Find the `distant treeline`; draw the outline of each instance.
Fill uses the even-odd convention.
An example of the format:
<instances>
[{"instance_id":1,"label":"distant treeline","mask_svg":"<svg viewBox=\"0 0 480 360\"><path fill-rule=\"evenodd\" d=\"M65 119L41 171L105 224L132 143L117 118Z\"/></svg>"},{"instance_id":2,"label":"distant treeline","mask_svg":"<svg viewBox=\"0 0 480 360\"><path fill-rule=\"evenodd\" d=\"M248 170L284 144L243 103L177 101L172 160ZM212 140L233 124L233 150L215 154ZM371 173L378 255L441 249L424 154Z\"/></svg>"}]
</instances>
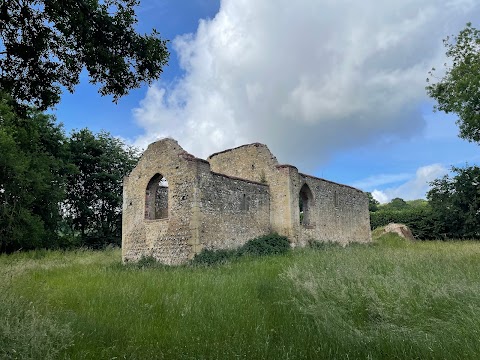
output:
<instances>
[{"instance_id":1,"label":"distant treeline","mask_svg":"<svg viewBox=\"0 0 480 360\"><path fill-rule=\"evenodd\" d=\"M374 229L392 222L407 224L416 238L425 240L436 239L480 239L480 168L476 166L468 166L464 168L452 168L453 176L445 176L432 182L432 186L427 195L427 200L421 200L405 201L400 198L393 199L390 203L381 205L369 194L370 204L371 227Z\"/></svg>"}]
</instances>

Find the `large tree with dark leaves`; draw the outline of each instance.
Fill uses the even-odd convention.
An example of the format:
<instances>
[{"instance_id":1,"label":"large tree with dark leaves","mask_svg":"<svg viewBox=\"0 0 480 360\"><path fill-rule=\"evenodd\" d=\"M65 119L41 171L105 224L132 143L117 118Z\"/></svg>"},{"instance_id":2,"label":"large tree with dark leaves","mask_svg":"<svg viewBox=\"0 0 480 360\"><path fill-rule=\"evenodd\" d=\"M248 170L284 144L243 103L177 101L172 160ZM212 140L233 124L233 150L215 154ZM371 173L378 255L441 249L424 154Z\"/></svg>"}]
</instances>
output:
<instances>
[{"instance_id":1,"label":"large tree with dark leaves","mask_svg":"<svg viewBox=\"0 0 480 360\"><path fill-rule=\"evenodd\" d=\"M453 177L447 176L436 180L431 183L432 187L427 196L435 217L437 219L435 231L449 238L469 238L480 239L480 167L476 166L468 166L464 168L453 167L452 171L457 174Z\"/></svg>"},{"instance_id":2,"label":"large tree with dark leaves","mask_svg":"<svg viewBox=\"0 0 480 360\"><path fill-rule=\"evenodd\" d=\"M73 171L68 173L66 187L66 198L63 204L64 217L74 241L79 245L100 248L110 244L115 245L120 245L121 239L122 189L123 179L133 168L137 164L138 157L136 149L127 146L120 140L104 132L93 134L89 129L83 129L72 133L68 141L69 161Z\"/></svg>"},{"instance_id":3,"label":"large tree with dark leaves","mask_svg":"<svg viewBox=\"0 0 480 360\"><path fill-rule=\"evenodd\" d=\"M62 86L71 92L79 82L79 76L84 67L88 72L91 83L100 85L99 92L103 95L113 95L114 101L145 82L149 83L159 77L167 61L169 55L165 40L161 39L155 30L149 35L138 34L134 29L137 20L134 10L139 1L131 0L0 0L0 89L8 93L19 102L30 103L41 109L45 109L59 102Z\"/></svg>"},{"instance_id":4,"label":"large tree with dark leaves","mask_svg":"<svg viewBox=\"0 0 480 360\"><path fill-rule=\"evenodd\" d=\"M480 143L480 31L469 23L457 36L448 37L444 40L444 44L447 50L446 54L449 60L445 65L443 76L439 79L435 76L435 68L430 73L429 84L426 89L429 95L438 102L434 109L458 115L457 123L460 129L460 137L472 142Z\"/></svg>"},{"instance_id":5,"label":"large tree with dark leaves","mask_svg":"<svg viewBox=\"0 0 480 360\"><path fill-rule=\"evenodd\" d=\"M28 107L25 116L19 116L13 109L15 104L9 97L0 94L0 252L10 252L22 249L31 249L45 247L55 247L59 245L60 204L64 197L64 183L66 172L68 168L65 163L66 155L66 140L62 128L56 124L53 117L39 112Z\"/></svg>"}]
</instances>

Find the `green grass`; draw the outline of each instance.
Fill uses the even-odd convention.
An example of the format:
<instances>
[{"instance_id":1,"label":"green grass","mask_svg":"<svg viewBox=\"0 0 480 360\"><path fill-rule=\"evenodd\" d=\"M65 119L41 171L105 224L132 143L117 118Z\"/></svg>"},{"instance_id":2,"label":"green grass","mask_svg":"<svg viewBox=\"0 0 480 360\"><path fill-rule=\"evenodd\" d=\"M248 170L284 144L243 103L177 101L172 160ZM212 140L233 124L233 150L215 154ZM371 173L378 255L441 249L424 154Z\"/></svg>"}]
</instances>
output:
<instances>
[{"instance_id":1,"label":"green grass","mask_svg":"<svg viewBox=\"0 0 480 360\"><path fill-rule=\"evenodd\" d=\"M298 249L285 255L256 258L248 257L214 267L178 267L121 265L119 250L62 252L32 252L0 257L0 358L147 359L317 359L328 358L351 359L360 358L383 359L477 359L480 349L480 242L408 242L388 234L370 245L352 245L344 248L331 245L314 249Z\"/></svg>"}]
</instances>

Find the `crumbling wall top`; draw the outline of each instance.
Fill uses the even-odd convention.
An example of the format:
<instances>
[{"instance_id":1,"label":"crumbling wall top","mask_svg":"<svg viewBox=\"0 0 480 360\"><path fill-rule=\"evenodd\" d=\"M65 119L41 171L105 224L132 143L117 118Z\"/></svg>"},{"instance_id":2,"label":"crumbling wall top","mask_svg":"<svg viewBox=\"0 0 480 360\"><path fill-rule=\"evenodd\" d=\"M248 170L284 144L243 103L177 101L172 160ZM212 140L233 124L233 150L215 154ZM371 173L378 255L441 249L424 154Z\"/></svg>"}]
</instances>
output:
<instances>
[{"instance_id":1,"label":"crumbling wall top","mask_svg":"<svg viewBox=\"0 0 480 360\"><path fill-rule=\"evenodd\" d=\"M360 193L365 194L362 190L356 188L351 186L339 183L325 179L321 178L306 174L300 173L298 174L303 177L308 177L314 179L319 180L332 184L342 187L354 190Z\"/></svg>"},{"instance_id":2,"label":"crumbling wall top","mask_svg":"<svg viewBox=\"0 0 480 360\"><path fill-rule=\"evenodd\" d=\"M256 143L247 144L243 145L233 148L228 149L211 154L207 159L208 160L218 155L236 151L237 150L245 148L262 148L266 149L271 155L271 152L268 147L267 145L261 143L255 142ZM272 157L276 159L272 153Z\"/></svg>"},{"instance_id":3,"label":"crumbling wall top","mask_svg":"<svg viewBox=\"0 0 480 360\"><path fill-rule=\"evenodd\" d=\"M183 149L175 139L171 138L163 138L152 143L148 145L147 149L142 155L142 156L149 152L154 150L154 148L163 146L167 146L177 151L178 157L188 161L193 161L205 163L209 162L205 160L197 157Z\"/></svg>"}]
</instances>

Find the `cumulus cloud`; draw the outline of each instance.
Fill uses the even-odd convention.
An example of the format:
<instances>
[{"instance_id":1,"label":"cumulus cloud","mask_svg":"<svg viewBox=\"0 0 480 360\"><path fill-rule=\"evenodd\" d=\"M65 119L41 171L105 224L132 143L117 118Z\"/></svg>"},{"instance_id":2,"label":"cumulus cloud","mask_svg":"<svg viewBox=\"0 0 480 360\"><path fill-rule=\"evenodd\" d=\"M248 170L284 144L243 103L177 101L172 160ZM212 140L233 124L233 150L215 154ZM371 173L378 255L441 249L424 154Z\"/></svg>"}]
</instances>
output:
<instances>
[{"instance_id":1,"label":"cumulus cloud","mask_svg":"<svg viewBox=\"0 0 480 360\"><path fill-rule=\"evenodd\" d=\"M441 164L432 164L418 168L414 177L407 181L396 187L392 187L382 190L374 189L372 192L372 196L381 203L386 203L397 197L407 200L411 200L425 198L425 196L430 187L429 183L434 180L447 174L448 170Z\"/></svg>"},{"instance_id":2,"label":"cumulus cloud","mask_svg":"<svg viewBox=\"0 0 480 360\"><path fill-rule=\"evenodd\" d=\"M371 176L365 179L356 182L350 185L362 189L370 189L378 186L390 184L398 182L404 181L411 178L411 174L407 173L402 173L398 174L383 174Z\"/></svg>"},{"instance_id":3,"label":"cumulus cloud","mask_svg":"<svg viewBox=\"0 0 480 360\"><path fill-rule=\"evenodd\" d=\"M480 16L480 6L477 1L463 0L442 1L436 0L408 0L395 2L376 0L353 1L307 0L223 0L218 13L212 20L200 20L196 33L179 36L173 42L183 75L171 84L160 83L151 87L135 112L133 117L146 132L135 141L137 145L143 146L162 137L175 137L185 149L200 157L205 157L218 150L254 141L266 143L282 162L291 162L306 170L313 170L336 151L361 145L385 136L407 138L422 129L424 122L419 105L425 98L425 77L431 67L443 63L442 38L462 27L467 21Z\"/></svg>"}]
</instances>

